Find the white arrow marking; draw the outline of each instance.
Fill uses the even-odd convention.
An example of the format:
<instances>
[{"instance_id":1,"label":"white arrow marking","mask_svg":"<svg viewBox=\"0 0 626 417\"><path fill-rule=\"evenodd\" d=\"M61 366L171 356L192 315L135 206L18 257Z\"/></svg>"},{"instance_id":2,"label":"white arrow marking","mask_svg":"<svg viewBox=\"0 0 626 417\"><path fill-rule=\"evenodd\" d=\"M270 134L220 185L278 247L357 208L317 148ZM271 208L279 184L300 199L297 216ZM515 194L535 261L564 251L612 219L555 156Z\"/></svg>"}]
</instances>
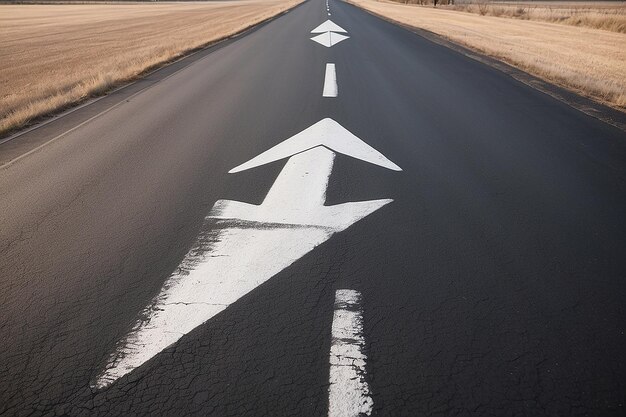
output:
<instances>
[{"instance_id":1,"label":"white arrow marking","mask_svg":"<svg viewBox=\"0 0 626 417\"><path fill-rule=\"evenodd\" d=\"M329 48L339 43L344 40L350 37L338 33L328 32L325 33L321 34L310 39L324 46Z\"/></svg>"},{"instance_id":2,"label":"white arrow marking","mask_svg":"<svg viewBox=\"0 0 626 417\"><path fill-rule=\"evenodd\" d=\"M319 146L324 146L334 151L383 167L396 171L401 171L401 168L392 162L379 152L365 143L331 118L325 118L310 127L264 152L249 161L230 170L229 173L239 172L282 159L303 151Z\"/></svg>"},{"instance_id":3,"label":"white arrow marking","mask_svg":"<svg viewBox=\"0 0 626 417\"><path fill-rule=\"evenodd\" d=\"M336 71L334 63L327 63L325 71L325 77L323 89L323 97L337 97L338 93L338 89L336 77Z\"/></svg>"},{"instance_id":4,"label":"white arrow marking","mask_svg":"<svg viewBox=\"0 0 626 417\"><path fill-rule=\"evenodd\" d=\"M320 34L310 39L324 46L329 48L338 43L350 37L336 32L347 33L345 30L330 20L328 20L323 23L311 31L311 33L320 33Z\"/></svg>"},{"instance_id":5,"label":"white arrow marking","mask_svg":"<svg viewBox=\"0 0 626 417\"><path fill-rule=\"evenodd\" d=\"M118 348L111 356L104 370L96 379L94 387L103 388L140 366L193 330L330 238L333 234L341 231L392 201L384 199L324 206L326 190L335 155L331 149L393 170L401 170L381 154L343 128L331 119L325 119L231 171L236 172L288 157L290 157L260 206L231 200L218 200L206 218L202 231L176 271L167 279L160 293L142 312L128 335L119 343Z\"/></svg>"},{"instance_id":6,"label":"white arrow marking","mask_svg":"<svg viewBox=\"0 0 626 417\"><path fill-rule=\"evenodd\" d=\"M330 352L329 397L329 417L355 417L371 415L373 404L368 384L365 379L366 371L365 367L367 358L363 351L365 344L363 333L363 323L361 303L361 295L358 291L344 289L336 291L335 306L332 325L332 342Z\"/></svg>"},{"instance_id":7,"label":"white arrow marking","mask_svg":"<svg viewBox=\"0 0 626 417\"><path fill-rule=\"evenodd\" d=\"M330 20L327 20L311 31L311 33L317 33L334 32L347 33L347 31L341 27Z\"/></svg>"}]
</instances>

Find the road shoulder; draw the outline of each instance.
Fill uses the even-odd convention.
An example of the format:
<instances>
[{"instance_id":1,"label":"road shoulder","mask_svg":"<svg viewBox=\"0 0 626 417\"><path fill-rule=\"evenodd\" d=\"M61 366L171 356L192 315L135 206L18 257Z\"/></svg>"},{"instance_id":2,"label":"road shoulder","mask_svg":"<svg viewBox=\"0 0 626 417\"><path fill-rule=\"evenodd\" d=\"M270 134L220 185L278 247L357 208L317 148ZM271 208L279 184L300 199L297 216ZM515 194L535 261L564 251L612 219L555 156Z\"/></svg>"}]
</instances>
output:
<instances>
[{"instance_id":1,"label":"road shoulder","mask_svg":"<svg viewBox=\"0 0 626 417\"><path fill-rule=\"evenodd\" d=\"M493 57L450 40L443 36L428 30L404 23L359 6L347 0L346 3L353 7L358 8L372 15L418 35L432 42L453 50L461 54L498 70L535 89L551 96L588 115L618 128L626 132L626 114L618 110L581 95L573 91L557 85L522 70Z\"/></svg>"},{"instance_id":2,"label":"road shoulder","mask_svg":"<svg viewBox=\"0 0 626 417\"><path fill-rule=\"evenodd\" d=\"M301 6L305 2L301 2L296 5L243 30L190 51L181 57L149 70L135 79L101 95L81 102L76 103L69 108L59 112L54 112L38 119L29 125L4 138L0 137L0 169L7 167L22 158L44 147L48 144L64 136L79 127L101 116L137 95L198 61L202 60L214 52L242 38L255 32L268 24Z\"/></svg>"}]
</instances>

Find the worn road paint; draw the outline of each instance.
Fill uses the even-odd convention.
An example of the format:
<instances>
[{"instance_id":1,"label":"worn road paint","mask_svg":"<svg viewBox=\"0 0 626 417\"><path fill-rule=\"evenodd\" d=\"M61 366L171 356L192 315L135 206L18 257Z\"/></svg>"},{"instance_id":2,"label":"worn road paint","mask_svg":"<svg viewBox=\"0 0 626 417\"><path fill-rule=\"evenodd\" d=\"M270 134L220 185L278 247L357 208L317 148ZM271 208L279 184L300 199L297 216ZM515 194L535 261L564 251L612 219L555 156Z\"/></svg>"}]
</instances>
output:
<instances>
[{"instance_id":1,"label":"worn road paint","mask_svg":"<svg viewBox=\"0 0 626 417\"><path fill-rule=\"evenodd\" d=\"M355 417L371 415L373 404L368 383L365 378L366 374L365 366L367 358L363 351L365 344L363 333L363 323L361 301L361 295L357 290L341 289L336 291L334 311L332 326L332 339L330 353L329 400L329 417Z\"/></svg>"},{"instance_id":2,"label":"worn road paint","mask_svg":"<svg viewBox=\"0 0 626 417\"><path fill-rule=\"evenodd\" d=\"M311 33L319 33L332 32L347 33L347 31L330 20L327 20L311 31Z\"/></svg>"},{"instance_id":3,"label":"worn road paint","mask_svg":"<svg viewBox=\"0 0 626 417\"><path fill-rule=\"evenodd\" d=\"M335 151L391 169L400 170L396 165L331 119L325 119L229 172L237 172L285 158L289 158L260 206L231 200L218 200L206 218L200 234L179 266L166 281L159 295L141 313L130 333L122 340L93 384L94 388L104 388L143 364L193 330L330 238L333 234L341 231L392 201L388 199L344 203L325 207L326 189L335 157Z\"/></svg>"},{"instance_id":4,"label":"worn road paint","mask_svg":"<svg viewBox=\"0 0 626 417\"><path fill-rule=\"evenodd\" d=\"M338 93L338 89L336 77L336 71L334 63L326 63L325 76L323 90L323 97L337 97Z\"/></svg>"}]
</instances>

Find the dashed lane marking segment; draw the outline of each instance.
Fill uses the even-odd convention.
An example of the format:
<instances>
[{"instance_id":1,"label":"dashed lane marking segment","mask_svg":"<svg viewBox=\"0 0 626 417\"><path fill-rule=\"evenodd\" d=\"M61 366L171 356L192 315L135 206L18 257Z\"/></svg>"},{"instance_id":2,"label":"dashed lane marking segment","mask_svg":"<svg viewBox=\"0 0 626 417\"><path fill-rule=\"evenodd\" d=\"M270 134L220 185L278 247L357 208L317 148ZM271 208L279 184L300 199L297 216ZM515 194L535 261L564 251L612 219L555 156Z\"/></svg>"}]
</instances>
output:
<instances>
[{"instance_id":1,"label":"dashed lane marking segment","mask_svg":"<svg viewBox=\"0 0 626 417\"><path fill-rule=\"evenodd\" d=\"M338 93L338 89L336 77L336 71L334 63L327 63L326 65L324 85L323 88L323 97L337 97Z\"/></svg>"},{"instance_id":2,"label":"dashed lane marking segment","mask_svg":"<svg viewBox=\"0 0 626 417\"><path fill-rule=\"evenodd\" d=\"M363 323L361 301L361 295L358 291L347 289L341 289L336 291L332 329L332 339L330 351L329 400L329 417L355 417L371 415L373 404L368 383L365 378L367 373L365 368L367 357L363 352L365 344L363 333Z\"/></svg>"},{"instance_id":3,"label":"dashed lane marking segment","mask_svg":"<svg viewBox=\"0 0 626 417\"><path fill-rule=\"evenodd\" d=\"M325 206L326 190L336 154L341 153L391 170L400 171L398 166L333 120L328 117L229 171L235 173L283 159L289 158L260 206L232 200L218 200L206 218L200 234L178 267L166 281L159 295L142 311L129 334L119 342L118 347L110 356L103 370L93 383L94 388L105 388L119 378L129 373L260 285L339 232L393 201L389 199L354 202Z\"/></svg>"}]
</instances>

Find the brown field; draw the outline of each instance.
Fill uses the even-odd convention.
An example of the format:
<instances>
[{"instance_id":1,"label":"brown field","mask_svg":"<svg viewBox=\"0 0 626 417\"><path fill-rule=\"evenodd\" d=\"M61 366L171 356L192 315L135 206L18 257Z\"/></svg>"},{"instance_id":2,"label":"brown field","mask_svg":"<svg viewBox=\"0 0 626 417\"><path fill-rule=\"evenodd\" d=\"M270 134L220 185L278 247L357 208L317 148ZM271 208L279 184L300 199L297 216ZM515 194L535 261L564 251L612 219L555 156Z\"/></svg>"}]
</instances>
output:
<instances>
[{"instance_id":1,"label":"brown field","mask_svg":"<svg viewBox=\"0 0 626 417\"><path fill-rule=\"evenodd\" d=\"M465 1L438 0L439 7L444 9L462 11L481 15L540 21L599 29L626 34L626 2L621 1L514 1L471 0ZM392 0L395 2L404 4L427 5L432 5L434 0Z\"/></svg>"},{"instance_id":2,"label":"brown field","mask_svg":"<svg viewBox=\"0 0 626 417\"><path fill-rule=\"evenodd\" d=\"M348 0L359 6L395 21L439 34L450 40L499 59L539 77L553 82L626 112L626 34L604 30L539 21L522 20L468 13L447 9L400 4L393 2L369 0Z\"/></svg>"},{"instance_id":3,"label":"brown field","mask_svg":"<svg viewBox=\"0 0 626 417\"><path fill-rule=\"evenodd\" d=\"M558 2L550 3L529 3L525 2L505 3L476 2L444 6L450 9L490 16L516 18L517 19L550 22L605 30L620 33L626 33L626 4L621 2L595 4L582 2L578 4L569 2L565 3Z\"/></svg>"},{"instance_id":4,"label":"brown field","mask_svg":"<svg viewBox=\"0 0 626 417\"><path fill-rule=\"evenodd\" d=\"M147 70L201 46L228 36L290 8L302 0L238 0L228 1L193 3L167 3L19 5L0 5L0 135L25 124L36 117L62 109L72 104L105 91L125 81L131 80Z\"/></svg>"}]
</instances>

